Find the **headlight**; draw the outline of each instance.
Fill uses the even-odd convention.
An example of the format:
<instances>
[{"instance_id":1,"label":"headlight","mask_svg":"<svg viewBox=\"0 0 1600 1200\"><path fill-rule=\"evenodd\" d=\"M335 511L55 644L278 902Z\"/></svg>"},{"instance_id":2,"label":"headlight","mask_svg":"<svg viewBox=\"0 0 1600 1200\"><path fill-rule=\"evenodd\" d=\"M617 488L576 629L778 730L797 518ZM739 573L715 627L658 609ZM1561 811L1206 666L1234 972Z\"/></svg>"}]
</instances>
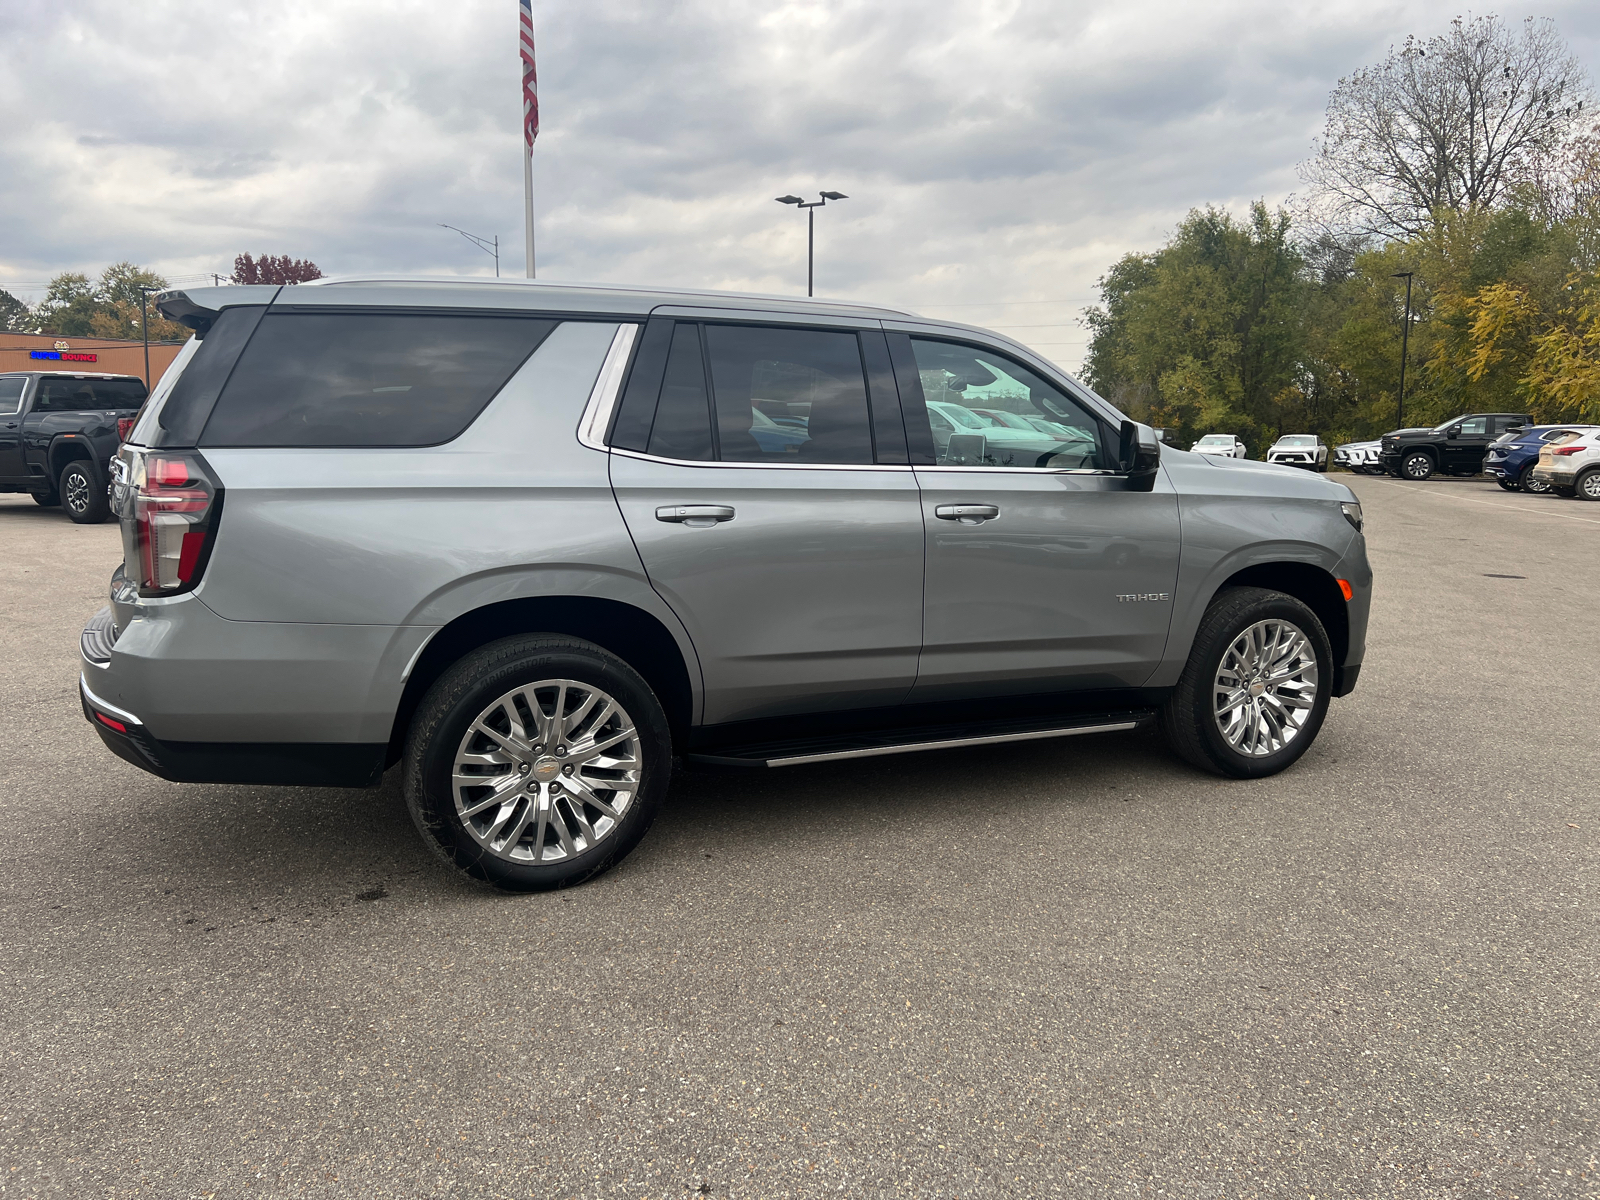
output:
<instances>
[{"instance_id":1,"label":"headlight","mask_svg":"<svg viewBox=\"0 0 1600 1200\"><path fill-rule=\"evenodd\" d=\"M1358 532L1363 530L1363 517L1362 508L1359 502L1341 502L1340 507L1345 518Z\"/></svg>"}]
</instances>

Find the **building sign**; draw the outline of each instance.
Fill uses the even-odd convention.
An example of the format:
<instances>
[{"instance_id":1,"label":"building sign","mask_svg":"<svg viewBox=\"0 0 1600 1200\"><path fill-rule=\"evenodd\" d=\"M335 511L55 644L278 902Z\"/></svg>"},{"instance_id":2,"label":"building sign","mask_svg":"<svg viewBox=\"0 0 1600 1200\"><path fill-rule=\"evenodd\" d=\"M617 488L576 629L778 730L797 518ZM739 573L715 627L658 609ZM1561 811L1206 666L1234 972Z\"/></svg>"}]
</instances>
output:
<instances>
[{"instance_id":1,"label":"building sign","mask_svg":"<svg viewBox=\"0 0 1600 1200\"><path fill-rule=\"evenodd\" d=\"M68 361L73 362L98 362L98 354L79 352L70 352L58 350L32 350L29 357L34 359Z\"/></svg>"}]
</instances>

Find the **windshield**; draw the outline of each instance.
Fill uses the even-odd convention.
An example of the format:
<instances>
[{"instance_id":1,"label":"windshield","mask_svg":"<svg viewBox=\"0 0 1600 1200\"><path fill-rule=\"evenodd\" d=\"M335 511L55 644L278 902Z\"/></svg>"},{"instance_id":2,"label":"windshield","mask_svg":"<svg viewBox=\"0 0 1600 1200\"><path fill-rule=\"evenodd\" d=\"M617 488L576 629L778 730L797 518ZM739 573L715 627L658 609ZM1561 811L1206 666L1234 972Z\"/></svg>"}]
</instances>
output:
<instances>
[{"instance_id":1,"label":"windshield","mask_svg":"<svg viewBox=\"0 0 1600 1200\"><path fill-rule=\"evenodd\" d=\"M1203 445L1231 445L1235 439L1232 435L1206 435L1200 439L1198 444Z\"/></svg>"},{"instance_id":2,"label":"windshield","mask_svg":"<svg viewBox=\"0 0 1600 1200\"><path fill-rule=\"evenodd\" d=\"M938 405L938 410L949 419L967 428L980 429L988 427L975 413L965 407L946 402Z\"/></svg>"},{"instance_id":3,"label":"windshield","mask_svg":"<svg viewBox=\"0 0 1600 1200\"><path fill-rule=\"evenodd\" d=\"M1279 439L1278 445L1289 447L1311 447L1317 445L1317 438L1313 435L1287 435Z\"/></svg>"}]
</instances>

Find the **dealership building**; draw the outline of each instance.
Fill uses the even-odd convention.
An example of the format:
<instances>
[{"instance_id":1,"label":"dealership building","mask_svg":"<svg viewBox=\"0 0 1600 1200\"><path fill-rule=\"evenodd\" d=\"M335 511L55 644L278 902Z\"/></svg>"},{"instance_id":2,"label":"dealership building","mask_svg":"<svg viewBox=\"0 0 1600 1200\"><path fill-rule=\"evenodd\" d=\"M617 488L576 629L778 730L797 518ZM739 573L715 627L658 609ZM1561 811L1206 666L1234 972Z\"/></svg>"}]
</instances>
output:
<instances>
[{"instance_id":1,"label":"dealership building","mask_svg":"<svg viewBox=\"0 0 1600 1200\"><path fill-rule=\"evenodd\" d=\"M56 336L0 331L0 372L23 371L75 371L145 376L144 342L88 337L61 338ZM149 383L152 387L177 355L183 342L153 343L149 345Z\"/></svg>"}]
</instances>

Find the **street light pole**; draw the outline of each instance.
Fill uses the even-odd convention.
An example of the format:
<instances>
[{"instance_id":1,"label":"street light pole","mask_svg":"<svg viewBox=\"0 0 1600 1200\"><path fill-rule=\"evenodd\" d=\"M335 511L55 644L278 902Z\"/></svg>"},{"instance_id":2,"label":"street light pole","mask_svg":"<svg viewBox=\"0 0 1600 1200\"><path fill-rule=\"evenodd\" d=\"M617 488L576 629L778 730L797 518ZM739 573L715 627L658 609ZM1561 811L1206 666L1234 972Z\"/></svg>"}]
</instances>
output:
<instances>
[{"instance_id":1,"label":"street light pole","mask_svg":"<svg viewBox=\"0 0 1600 1200\"><path fill-rule=\"evenodd\" d=\"M1405 393L1405 382L1408 347L1409 327L1411 322L1412 272L1398 272L1390 276L1394 278L1406 278L1405 314L1402 338L1402 351L1400 367L1399 392L1397 403L1397 428L1403 428L1403 409Z\"/></svg>"},{"instance_id":2,"label":"street light pole","mask_svg":"<svg viewBox=\"0 0 1600 1200\"><path fill-rule=\"evenodd\" d=\"M849 197L836 191L821 191L819 201L806 203L798 196L788 195L776 198L776 202L792 205L807 210L808 216L807 292L808 297L814 296L814 210L818 207L825 206L829 200L841 200Z\"/></svg>"},{"instance_id":3,"label":"street light pole","mask_svg":"<svg viewBox=\"0 0 1600 1200\"><path fill-rule=\"evenodd\" d=\"M148 319L148 297L151 291L160 289L150 289L140 284L141 304L141 330L143 343L144 373L147 395L150 389L150 371L149 348Z\"/></svg>"},{"instance_id":4,"label":"street light pole","mask_svg":"<svg viewBox=\"0 0 1600 1200\"><path fill-rule=\"evenodd\" d=\"M476 235L471 234L454 226L439 222L440 227L450 229L460 234L486 253L492 254L495 264L495 277L499 277L498 234L492 239L484 239Z\"/></svg>"}]
</instances>

